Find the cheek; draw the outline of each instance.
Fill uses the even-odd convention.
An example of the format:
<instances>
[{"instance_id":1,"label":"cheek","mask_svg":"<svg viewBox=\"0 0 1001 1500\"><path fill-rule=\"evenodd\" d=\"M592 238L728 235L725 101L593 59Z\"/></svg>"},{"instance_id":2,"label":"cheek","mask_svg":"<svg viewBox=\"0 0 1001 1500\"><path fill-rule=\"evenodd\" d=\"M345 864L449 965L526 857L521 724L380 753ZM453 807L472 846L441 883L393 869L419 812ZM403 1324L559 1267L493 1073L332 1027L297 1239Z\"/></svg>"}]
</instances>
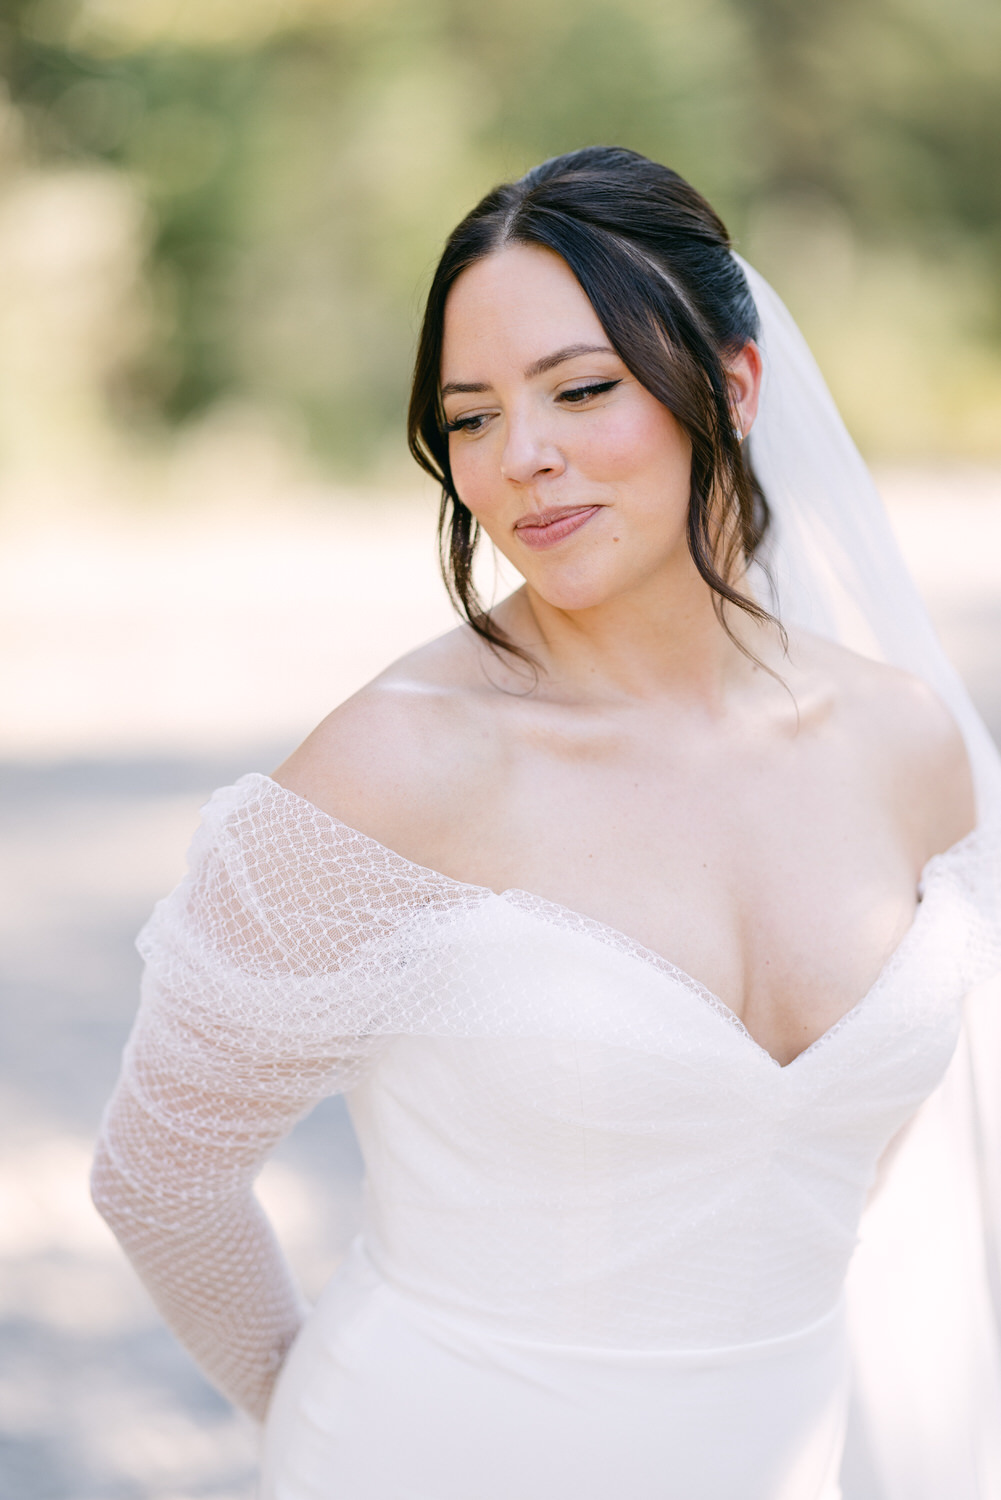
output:
<instances>
[{"instance_id":1,"label":"cheek","mask_svg":"<svg viewBox=\"0 0 1001 1500\"><path fill-rule=\"evenodd\" d=\"M690 443L684 431L666 409L652 401L609 411L603 420L582 431L579 442L574 447L574 457L581 470L596 479L608 482L652 484L662 496L665 485L683 484L687 496L691 457Z\"/></svg>"},{"instance_id":2,"label":"cheek","mask_svg":"<svg viewBox=\"0 0 1001 1500\"><path fill-rule=\"evenodd\" d=\"M453 442L450 446L449 459L453 483L460 499L475 516L483 518L503 503L505 486L500 470L501 456L498 448L486 438L477 443Z\"/></svg>"}]
</instances>

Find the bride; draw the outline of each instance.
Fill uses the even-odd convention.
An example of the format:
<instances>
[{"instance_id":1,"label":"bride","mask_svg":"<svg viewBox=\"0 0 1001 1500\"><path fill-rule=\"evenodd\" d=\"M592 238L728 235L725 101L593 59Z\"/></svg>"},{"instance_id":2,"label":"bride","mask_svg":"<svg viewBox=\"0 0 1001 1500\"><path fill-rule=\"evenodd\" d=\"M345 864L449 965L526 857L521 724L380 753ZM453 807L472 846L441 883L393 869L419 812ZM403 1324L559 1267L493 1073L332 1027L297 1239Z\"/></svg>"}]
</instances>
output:
<instances>
[{"instance_id":1,"label":"bride","mask_svg":"<svg viewBox=\"0 0 1001 1500\"><path fill-rule=\"evenodd\" d=\"M184 884L159 907L140 942L147 964L142 1007L99 1144L94 1195L171 1323L213 1379L264 1426L264 1495L272 1500L855 1500L939 1498L906 1413L876 1309L857 1339L843 1288L877 1166L913 1153L905 1128L951 1068L968 990L998 967L998 763L991 744L940 652L894 549L868 478L781 303L738 257L712 208L676 174L626 150L591 148L552 160L486 196L451 236L429 293L409 418L413 454L442 485L445 578L466 623L402 660L331 715L273 776L250 775L209 802ZM263 1157L297 1118L331 1090L345 1089L366 1163L366 1227L315 1309L303 1306L251 1189ZM473 588L472 557L481 534L519 571L524 585L489 612ZM948 1490L958 1500L987 1492L978 1413L964 1410L935 1452L982 1455L968 1488L957 1455ZM929 1391L943 1368L927 1348ZM990 1426L990 1371L979 1386Z\"/></svg>"}]
</instances>

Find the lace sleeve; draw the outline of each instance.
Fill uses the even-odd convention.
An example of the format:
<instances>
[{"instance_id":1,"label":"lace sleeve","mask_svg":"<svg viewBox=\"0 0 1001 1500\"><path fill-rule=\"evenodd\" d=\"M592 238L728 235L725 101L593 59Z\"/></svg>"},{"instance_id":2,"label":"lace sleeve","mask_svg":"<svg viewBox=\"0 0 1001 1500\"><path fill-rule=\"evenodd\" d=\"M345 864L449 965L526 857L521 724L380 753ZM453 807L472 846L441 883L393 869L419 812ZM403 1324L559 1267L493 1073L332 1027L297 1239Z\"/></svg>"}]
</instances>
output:
<instances>
[{"instance_id":1,"label":"lace sleeve","mask_svg":"<svg viewBox=\"0 0 1001 1500\"><path fill-rule=\"evenodd\" d=\"M270 1227L255 1198L252 1183L268 1151L320 1097L351 1084L371 1051L371 979L366 980L356 957L372 934L384 948L386 907L360 884L344 851L321 841L269 808L216 793L191 851L189 876L157 909L138 942L146 964L139 1015L126 1049L119 1081L103 1122L92 1179L95 1203L123 1245L167 1321L218 1387L256 1418L263 1418L275 1377L305 1310Z\"/></svg>"}]
</instances>

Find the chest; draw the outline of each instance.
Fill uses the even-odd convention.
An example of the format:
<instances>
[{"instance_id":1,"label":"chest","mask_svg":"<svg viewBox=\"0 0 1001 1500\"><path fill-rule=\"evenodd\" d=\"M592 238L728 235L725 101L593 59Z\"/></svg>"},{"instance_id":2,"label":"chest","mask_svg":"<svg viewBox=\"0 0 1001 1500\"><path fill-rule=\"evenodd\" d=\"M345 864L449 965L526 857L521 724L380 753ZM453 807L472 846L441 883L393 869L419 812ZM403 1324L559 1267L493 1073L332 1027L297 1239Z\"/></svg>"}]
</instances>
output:
<instances>
[{"instance_id":1,"label":"chest","mask_svg":"<svg viewBox=\"0 0 1001 1500\"><path fill-rule=\"evenodd\" d=\"M696 755L674 751L668 743L642 742L619 748L617 756L585 758L538 754L514 758L475 822L467 825L461 859L479 884L526 890L615 928L695 977L736 1014L760 1044L786 1062L837 1021L867 990L914 918L916 872L905 839L867 767L820 745L795 754Z\"/></svg>"}]
</instances>

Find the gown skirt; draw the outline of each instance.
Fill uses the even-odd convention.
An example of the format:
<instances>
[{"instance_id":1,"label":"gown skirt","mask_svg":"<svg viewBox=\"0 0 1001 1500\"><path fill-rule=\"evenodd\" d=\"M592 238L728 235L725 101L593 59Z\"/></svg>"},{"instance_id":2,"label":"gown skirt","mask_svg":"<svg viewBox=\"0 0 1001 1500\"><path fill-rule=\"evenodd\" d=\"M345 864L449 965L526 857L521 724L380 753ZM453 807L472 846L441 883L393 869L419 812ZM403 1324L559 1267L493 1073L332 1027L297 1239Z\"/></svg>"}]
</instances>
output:
<instances>
[{"instance_id":1,"label":"gown skirt","mask_svg":"<svg viewBox=\"0 0 1001 1500\"><path fill-rule=\"evenodd\" d=\"M264 1438L262 1500L611 1500L837 1500L849 1380L843 1306L792 1335L753 1343L699 1350L624 1350L534 1343L503 1336L437 1310L384 1281L357 1245L327 1288L289 1355L272 1400Z\"/></svg>"}]
</instances>

